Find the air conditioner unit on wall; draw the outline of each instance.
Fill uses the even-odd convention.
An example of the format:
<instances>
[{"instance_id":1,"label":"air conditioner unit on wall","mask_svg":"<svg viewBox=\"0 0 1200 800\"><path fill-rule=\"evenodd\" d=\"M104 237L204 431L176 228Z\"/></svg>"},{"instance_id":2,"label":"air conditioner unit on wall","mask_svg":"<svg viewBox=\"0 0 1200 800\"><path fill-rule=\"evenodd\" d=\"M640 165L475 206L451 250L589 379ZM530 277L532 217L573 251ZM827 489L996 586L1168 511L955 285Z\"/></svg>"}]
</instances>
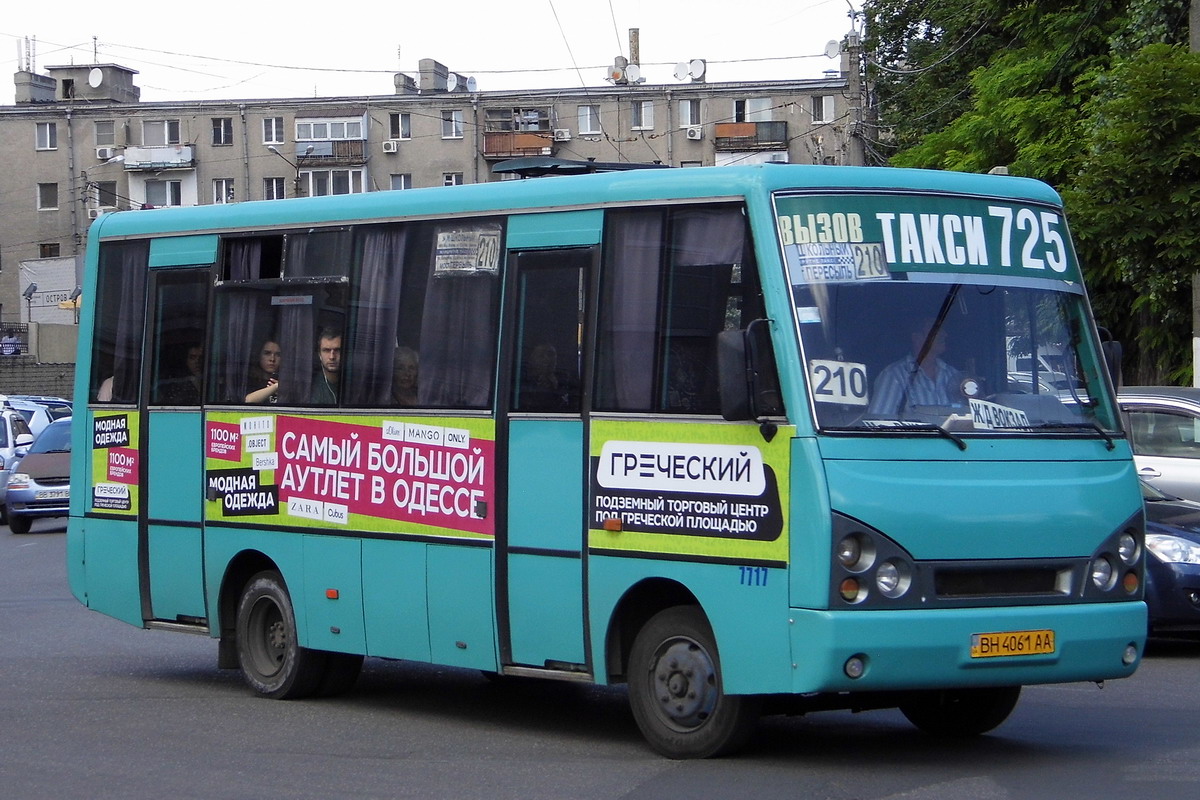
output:
<instances>
[{"instance_id":1,"label":"air conditioner unit on wall","mask_svg":"<svg viewBox=\"0 0 1200 800\"><path fill-rule=\"evenodd\" d=\"M116 149L113 147L96 147L96 159L104 161L113 158L116 153Z\"/></svg>"},{"instance_id":2,"label":"air conditioner unit on wall","mask_svg":"<svg viewBox=\"0 0 1200 800\"><path fill-rule=\"evenodd\" d=\"M571 133L570 129L553 129L553 140L557 142L571 141Z\"/></svg>"},{"instance_id":3,"label":"air conditioner unit on wall","mask_svg":"<svg viewBox=\"0 0 1200 800\"><path fill-rule=\"evenodd\" d=\"M384 140L382 143L382 149L384 153L394 153L398 152L398 140Z\"/></svg>"},{"instance_id":4,"label":"air conditioner unit on wall","mask_svg":"<svg viewBox=\"0 0 1200 800\"><path fill-rule=\"evenodd\" d=\"M98 208L88 208L88 219L94 220L98 218L103 212L103 210Z\"/></svg>"},{"instance_id":5,"label":"air conditioner unit on wall","mask_svg":"<svg viewBox=\"0 0 1200 800\"><path fill-rule=\"evenodd\" d=\"M696 125L686 127L686 138L689 140L698 141L702 139L703 135L703 130L702 126Z\"/></svg>"}]
</instances>

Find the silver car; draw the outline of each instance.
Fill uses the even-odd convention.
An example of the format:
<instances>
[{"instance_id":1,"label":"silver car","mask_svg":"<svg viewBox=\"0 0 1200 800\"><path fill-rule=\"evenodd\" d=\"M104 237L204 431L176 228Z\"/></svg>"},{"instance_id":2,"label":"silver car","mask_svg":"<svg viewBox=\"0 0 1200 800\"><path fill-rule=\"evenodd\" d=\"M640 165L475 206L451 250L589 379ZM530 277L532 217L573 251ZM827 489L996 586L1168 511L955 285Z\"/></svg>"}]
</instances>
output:
<instances>
[{"instance_id":1,"label":"silver car","mask_svg":"<svg viewBox=\"0 0 1200 800\"><path fill-rule=\"evenodd\" d=\"M1144 386L1123 388L1118 393L1118 400L1131 441L1139 476L1161 492L1200 502L1200 388L1184 387Z\"/></svg>"}]
</instances>

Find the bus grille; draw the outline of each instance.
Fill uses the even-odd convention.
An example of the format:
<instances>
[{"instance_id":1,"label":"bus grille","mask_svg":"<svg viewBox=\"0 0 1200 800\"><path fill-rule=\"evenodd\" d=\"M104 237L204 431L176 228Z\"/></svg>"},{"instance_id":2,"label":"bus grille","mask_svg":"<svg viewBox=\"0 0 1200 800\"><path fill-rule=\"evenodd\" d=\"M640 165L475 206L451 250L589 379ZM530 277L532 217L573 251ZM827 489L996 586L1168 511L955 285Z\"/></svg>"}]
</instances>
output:
<instances>
[{"instance_id":1,"label":"bus grille","mask_svg":"<svg viewBox=\"0 0 1200 800\"><path fill-rule=\"evenodd\" d=\"M935 571L935 593L940 598L973 598L984 597L1065 595L1070 593L1070 570L1046 566L1030 567L962 568L941 567Z\"/></svg>"}]
</instances>

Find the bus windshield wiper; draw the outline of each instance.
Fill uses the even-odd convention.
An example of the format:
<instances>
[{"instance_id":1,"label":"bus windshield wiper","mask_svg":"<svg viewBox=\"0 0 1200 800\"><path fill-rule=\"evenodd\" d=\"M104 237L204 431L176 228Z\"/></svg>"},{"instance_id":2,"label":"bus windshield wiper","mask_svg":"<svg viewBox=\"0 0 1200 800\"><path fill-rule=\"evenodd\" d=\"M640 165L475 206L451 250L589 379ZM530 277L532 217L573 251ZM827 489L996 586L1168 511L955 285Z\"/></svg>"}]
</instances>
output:
<instances>
[{"instance_id":1,"label":"bus windshield wiper","mask_svg":"<svg viewBox=\"0 0 1200 800\"><path fill-rule=\"evenodd\" d=\"M859 425L851 426L828 427L823 430L830 431L863 431L893 433L905 433L913 431L929 431L934 432L951 441L961 450L966 450L967 446L964 440L944 427L935 423L915 421L893 420L863 420Z\"/></svg>"},{"instance_id":2,"label":"bus windshield wiper","mask_svg":"<svg viewBox=\"0 0 1200 800\"><path fill-rule=\"evenodd\" d=\"M1098 436L1104 439L1108 450L1112 451L1115 447L1114 438L1095 422L1042 422L1035 425L1030 425L1028 429L1048 429L1071 430L1091 430L1096 432Z\"/></svg>"}]
</instances>

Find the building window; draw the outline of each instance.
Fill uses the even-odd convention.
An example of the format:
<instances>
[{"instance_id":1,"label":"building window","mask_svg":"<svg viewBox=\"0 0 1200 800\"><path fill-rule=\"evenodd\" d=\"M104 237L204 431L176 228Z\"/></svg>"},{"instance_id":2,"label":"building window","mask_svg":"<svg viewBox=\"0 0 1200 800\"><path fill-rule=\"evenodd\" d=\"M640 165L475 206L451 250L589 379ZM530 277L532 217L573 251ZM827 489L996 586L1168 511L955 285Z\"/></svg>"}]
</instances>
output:
<instances>
[{"instance_id":1,"label":"building window","mask_svg":"<svg viewBox=\"0 0 1200 800\"><path fill-rule=\"evenodd\" d=\"M41 122L36 124L36 149L41 150L53 150L57 148L57 124L53 122Z\"/></svg>"},{"instance_id":2,"label":"building window","mask_svg":"<svg viewBox=\"0 0 1200 800\"><path fill-rule=\"evenodd\" d=\"M143 122L143 146L162 146L180 144L180 122L177 118L167 120L147 120Z\"/></svg>"},{"instance_id":3,"label":"building window","mask_svg":"<svg viewBox=\"0 0 1200 800\"><path fill-rule=\"evenodd\" d=\"M219 178L213 180L213 200L214 204L222 204L234 201L234 179L230 178Z\"/></svg>"},{"instance_id":4,"label":"building window","mask_svg":"<svg viewBox=\"0 0 1200 800\"><path fill-rule=\"evenodd\" d=\"M701 124L700 109L700 99L679 100L679 123L680 127L687 127Z\"/></svg>"},{"instance_id":5,"label":"building window","mask_svg":"<svg viewBox=\"0 0 1200 800\"><path fill-rule=\"evenodd\" d=\"M456 172L452 173L443 173L443 186L452 186L463 185L464 181L464 174L460 172Z\"/></svg>"},{"instance_id":6,"label":"building window","mask_svg":"<svg viewBox=\"0 0 1200 800\"><path fill-rule=\"evenodd\" d=\"M509 132L520 131L537 132L550 130L550 112L548 107L535 107L533 108L494 108L485 110L485 130L489 132Z\"/></svg>"},{"instance_id":7,"label":"building window","mask_svg":"<svg viewBox=\"0 0 1200 800\"><path fill-rule=\"evenodd\" d=\"M632 121L631 128L635 130L652 130L654 126L653 102L649 100L638 100L632 102Z\"/></svg>"},{"instance_id":8,"label":"building window","mask_svg":"<svg viewBox=\"0 0 1200 800\"><path fill-rule=\"evenodd\" d=\"M824 123L833 121L834 115L834 96L813 96L812 101L812 114L814 123Z\"/></svg>"},{"instance_id":9,"label":"building window","mask_svg":"<svg viewBox=\"0 0 1200 800\"><path fill-rule=\"evenodd\" d=\"M392 174L390 177L390 188L394 190L404 190L412 188L412 178L411 174Z\"/></svg>"},{"instance_id":10,"label":"building window","mask_svg":"<svg viewBox=\"0 0 1200 800\"><path fill-rule=\"evenodd\" d=\"M212 143L214 146L233 145L233 123L232 118L212 118Z\"/></svg>"},{"instance_id":11,"label":"building window","mask_svg":"<svg viewBox=\"0 0 1200 800\"><path fill-rule=\"evenodd\" d=\"M56 258L60 256L61 248L59 243L43 243L39 245L39 258Z\"/></svg>"},{"instance_id":12,"label":"building window","mask_svg":"<svg viewBox=\"0 0 1200 800\"><path fill-rule=\"evenodd\" d=\"M263 120L263 144L277 143L284 143L284 121L283 117L268 117Z\"/></svg>"},{"instance_id":13,"label":"building window","mask_svg":"<svg viewBox=\"0 0 1200 800\"><path fill-rule=\"evenodd\" d=\"M118 206L117 185L116 181L103 181L94 183L94 199L95 207L100 208L115 208Z\"/></svg>"},{"instance_id":14,"label":"building window","mask_svg":"<svg viewBox=\"0 0 1200 800\"><path fill-rule=\"evenodd\" d=\"M269 177L263 179L263 197L268 200L283 199L286 197L285 191L285 179L281 177Z\"/></svg>"},{"instance_id":15,"label":"building window","mask_svg":"<svg viewBox=\"0 0 1200 800\"><path fill-rule=\"evenodd\" d=\"M441 114L442 126L442 139L454 139L463 138L464 133L463 118L463 114L462 110L442 110Z\"/></svg>"},{"instance_id":16,"label":"building window","mask_svg":"<svg viewBox=\"0 0 1200 800\"><path fill-rule=\"evenodd\" d=\"M363 171L359 169L335 169L331 170L314 170L302 172L301 179L308 196L323 196L362 193L364 189Z\"/></svg>"},{"instance_id":17,"label":"building window","mask_svg":"<svg viewBox=\"0 0 1200 800\"><path fill-rule=\"evenodd\" d=\"M771 121L771 98L749 98L734 101L734 107L733 122L760 122Z\"/></svg>"},{"instance_id":18,"label":"building window","mask_svg":"<svg viewBox=\"0 0 1200 800\"><path fill-rule=\"evenodd\" d=\"M330 118L328 119L313 119L296 122L296 140L301 141L362 140L362 118Z\"/></svg>"},{"instance_id":19,"label":"building window","mask_svg":"<svg viewBox=\"0 0 1200 800\"><path fill-rule=\"evenodd\" d=\"M94 121L94 137L96 146L116 146L116 140L115 123L111 120Z\"/></svg>"},{"instance_id":20,"label":"building window","mask_svg":"<svg viewBox=\"0 0 1200 800\"><path fill-rule=\"evenodd\" d=\"M599 105L580 105L578 108L578 131L580 135L597 134L603 133L600 120L600 109Z\"/></svg>"},{"instance_id":21,"label":"building window","mask_svg":"<svg viewBox=\"0 0 1200 800\"><path fill-rule=\"evenodd\" d=\"M389 116L389 128L390 134L389 138L406 140L411 138L411 115L408 113L391 113Z\"/></svg>"},{"instance_id":22,"label":"building window","mask_svg":"<svg viewBox=\"0 0 1200 800\"><path fill-rule=\"evenodd\" d=\"M177 180L164 181L160 180L148 180L145 185L146 199L146 204L151 207L182 206L182 182Z\"/></svg>"},{"instance_id":23,"label":"building window","mask_svg":"<svg viewBox=\"0 0 1200 800\"><path fill-rule=\"evenodd\" d=\"M38 210L56 210L58 207L58 183L39 183L37 186L37 206Z\"/></svg>"}]
</instances>

